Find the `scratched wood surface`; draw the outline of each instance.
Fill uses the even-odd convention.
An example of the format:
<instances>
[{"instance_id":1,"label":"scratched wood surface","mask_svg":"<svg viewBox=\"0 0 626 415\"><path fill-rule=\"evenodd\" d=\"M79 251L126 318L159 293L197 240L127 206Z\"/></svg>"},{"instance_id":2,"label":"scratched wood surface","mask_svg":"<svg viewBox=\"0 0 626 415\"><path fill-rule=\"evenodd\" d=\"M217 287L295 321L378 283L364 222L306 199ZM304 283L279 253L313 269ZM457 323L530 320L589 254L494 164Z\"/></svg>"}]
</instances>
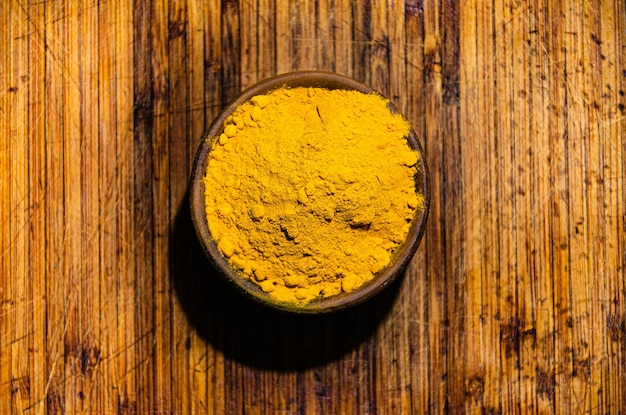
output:
<instances>
[{"instance_id":1,"label":"scratched wood surface","mask_svg":"<svg viewBox=\"0 0 626 415\"><path fill-rule=\"evenodd\" d=\"M134 414L232 414L605 413L626 414L626 298L624 233L626 225L626 7L621 0L370 1L206 1L202 0L66 1L2 0L0 7L0 414ZM403 279L371 302L337 315L304 318L278 314L249 303L221 281L206 263L191 228L186 198L188 175L201 134L222 107L243 88L271 75L298 69L323 69L350 75L377 88L405 112L426 147L431 174L433 204L425 239Z\"/></svg>"}]
</instances>

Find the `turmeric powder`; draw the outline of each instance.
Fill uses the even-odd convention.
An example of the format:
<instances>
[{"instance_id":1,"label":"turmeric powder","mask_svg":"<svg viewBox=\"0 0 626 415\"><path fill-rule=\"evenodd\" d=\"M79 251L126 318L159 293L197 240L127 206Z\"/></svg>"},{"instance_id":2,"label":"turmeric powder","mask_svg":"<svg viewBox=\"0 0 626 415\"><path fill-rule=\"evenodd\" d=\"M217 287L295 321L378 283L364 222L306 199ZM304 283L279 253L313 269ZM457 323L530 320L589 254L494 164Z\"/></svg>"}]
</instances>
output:
<instances>
[{"instance_id":1,"label":"turmeric powder","mask_svg":"<svg viewBox=\"0 0 626 415\"><path fill-rule=\"evenodd\" d=\"M222 134L212 143L204 181L208 227L219 251L242 276L255 282L277 302L301 304L357 289L389 265L392 253L405 239L416 211L424 211L423 196L417 193L414 179L420 154L408 146L409 123L402 116L391 111L388 100L374 93L316 88L282 88L256 97L241 105L226 119Z\"/></svg>"}]
</instances>

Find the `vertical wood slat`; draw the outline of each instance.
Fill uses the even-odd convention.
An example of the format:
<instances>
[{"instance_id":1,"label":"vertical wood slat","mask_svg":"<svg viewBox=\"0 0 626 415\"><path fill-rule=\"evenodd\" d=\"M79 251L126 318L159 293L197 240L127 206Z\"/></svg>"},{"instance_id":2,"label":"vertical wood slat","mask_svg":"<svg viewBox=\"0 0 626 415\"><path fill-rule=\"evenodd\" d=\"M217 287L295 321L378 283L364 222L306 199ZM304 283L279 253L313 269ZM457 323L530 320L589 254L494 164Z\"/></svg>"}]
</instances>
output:
<instances>
[{"instance_id":1,"label":"vertical wood slat","mask_svg":"<svg viewBox=\"0 0 626 415\"><path fill-rule=\"evenodd\" d=\"M180 342L174 344L171 338L184 338L187 330L172 318L170 280L168 276L167 261L157 260L168 256L168 244L167 229L172 217L170 201L171 193L181 194L176 184L185 180L171 180L181 177L170 170L172 166L186 167L187 128L175 128L175 125L189 125L188 78L186 44L188 37L189 25L185 3L178 3L164 0L153 2L151 19L147 22L150 29L152 53L150 57L150 63L153 73L152 83L148 87L154 93L151 111L146 117L146 125L151 125L145 138L154 156L149 161L152 165L152 175L145 178L151 185L152 209L151 215L153 222L154 232L151 243L154 259L152 265L153 280L151 286L153 302L150 306L154 321L145 321L146 329L151 328L154 332L152 351L148 353L149 365L145 376L153 376L150 411L157 412L189 412L189 404L180 399L180 392L174 388L189 389L189 376L174 375L174 371L187 367L188 355L172 350L180 347Z\"/></svg>"},{"instance_id":2,"label":"vertical wood slat","mask_svg":"<svg viewBox=\"0 0 626 415\"><path fill-rule=\"evenodd\" d=\"M134 28L136 23L135 6L131 1L118 6L114 11L116 29L115 56L115 72L116 76L115 91L116 100L114 121L117 128L115 139L115 187L118 192L116 203L117 214L116 263L114 274L117 285L117 291L112 293L118 295L116 303L117 320L111 323L117 325L116 344L112 357L116 363L114 372L117 380L116 390L111 392L111 399L115 405L117 412L121 414L130 414L137 413L137 400L138 390L133 373L137 365L137 356L134 352L135 348L144 338L143 334L135 332L135 291L137 275L134 264L136 249L134 241L134 157L133 153L135 116L135 88L133 76L135 69L135 36Z\"/></svg>"},{"instance_id":3,"label":"vertical wood slat","mask_svg":"<svg viewBox=\"0 0 626 415\"><path fill-rule=\"evenodd\" d=\"M29 366L28 373L30 392L28 409L41 408L43 401L39 398L45 394L45 333L46 329L45 270L46 259L45 252L45 229L47 224L44 218L46 184L45 169L45 143L43 139L45 132L45 103L44 90L35 86L44 84L45 72L44 38L41 23L32 23L29 28L37 34L28 38L29 60L28 71L29 81L33 86L28 88L28 102L29 146L27 156L30 161L28 165L28 186L30 190L28 198L28 238L30 242L29 253L31 257L28 270L31 287L29 295L32 305L28 354ZM27 12L35 22L41 22L45 17L45 10L42 4L28 5Z\"/></svg>"},{"instance_id":4,"label":"vertical wood slat","mask_svg":"<svg viewBox=\"0 0 626 415\"><path fill-rule=\"evenodd\" d=\"M457 379L453 390L451 407L453 411L475 411L481 407L484 394L484 349L482 343L483 334L480 319L482 312L482 279L480 254L483 249L481 235L484 205L479 198L463 198L462 205L465 215L459 232L467 235L466 249L461 251L457 277L462 283L462 311L458 318L462 319L462 327L452 339L453 343L457 341L462 345L461 353L453 355L453 377ZM480 97L478 88L480 83L478 76L478 54L480 46L477 41L478 32L476 4L470 4L460 8L460 48L465 51L460 60L460 83L461 131L460 154L463 160L461 174L464 179L463 184L464 191L473 194L480 194L481 190L480 181L485 173L485 165L481 163L478 146L474 143L480 140L480 126L484 121L481 117L483 108L479 107Z\"/></svg>"},{"instance_id":5,"label":"vertical wood slat","mask_svg":"<svg viewBox=\"0 0 626 415\"><path fill-rule=\"evenodd\" d=\"M0 9L3 54L0 73L0 167L1 242L0 247L0 383L0 411L96 412L263 413L430 413L464 409L508 413L589 411L620 412L625 392L624 233L625 185L624 48L625 11L619 2L598 0L581 5L565 2L383 2L311 1L284 6L274 1L138 1L126 3L82 1L5 4ZM333 69L369 83L389 96L409 116L428 151L434 201L425 241L398 287L362 309L363 316L346 315L305 323L260 312L239 302L216 283L209 314L192 313L180 280L201 266L185 216L186 179L203 128L241 88L269 75L295 69ZM263 335L281 338L283 343L263 341Z\"/></svg>"},{"instance_id":6,"label":"vertical wood slat","mask_svg":"<svg viewBox=\"0 0 626 415\"><path fill-rule=\"evenodd\" d=\"M356 79L360 80L365 83L370 84L372 80L371 62L373 57L371 53L372 43L371 20L372 6L371 2L357 3L356 2L351 4L352 25L351 42L353 42L352 53L352 76Z\"/></svg>"},{"instance_id":7,"label":"vertical wood slat","mask_svg":"<svg viewBox=\"0 0 626 415\"><path fill-rule=\"evenodd\" d=\"M11 5L12 18L9 42L16 52L11 58L8 67L9 78L8 87L11 97L7 107L9 114L8 178L8 194L4 196L9 200L8 213L9 245L4 253L9 261L9 270L15 277L10 286L9 340L5 352L11 353L10 363L11 369L10 378L3 380L9 384L12 411L22 411L30 406L30 380L29 359L20 359L19 356L28 356L32 334L30 327L34 303L31 296L31 281L27 278L29 265L19 259L30 255L29 233L30 223L29 219L30 201L28 166L29 132L30 123L28 106L30 83L28 45L29 47L28 24L22 16L28 12L17 5Z\"/></svg>"},{"instance_id":8,"label":"vertical wood slat","mask_svg":"<svg viewBox=\"0 0 626 415\"><path fill-rule=\"evenodd\" d=\"M424 279L424 310L422 335L425 339L422 357L426 372L419 375L420 383L419 393L422 404L414 406L422 413L426 413L430 410L439 413L443 412L448 399L447 381L449 370L447 359L448 349L448 328L450 324L445 296L447 290L446 269L449 265L445 252L446 235L444 229L452 211L446 201L455 199L441 190L446 187L446 177L443 172L454 165L446 164L445 151L453 147L456 140L454 128L447 132L442 121L449 115L447 106L442 102L443 72L436 69L447 63L443 56L448 47L443 42L443 36L440 36L439 5L434 2L425 2L423 8L419 2L414 2L407 8L405 21L411 24L407 29L407 83L414 79L414 84L409 90L408 114L414 114L410 119L418 119L417 127L418 135L420 130L428 159L431 182L431 212L424 242L424 259L426 264ZM458 48L458 43L451 40L450 49ZM416 31L409 39L409 27ZM458 83L458 78L452 81Z\"/></svg>"},{"instance_id":9,"label":"vertical wood slat","mask_svg":"<svg viewBox=\"0 0 626 415\"><path fill-rule=\"evenodd\" d=\"M10 250L12 235L10 225L12 202L10 198L10 180L0 180L0 234L4 236L0 240L0 396L10 396L11 392L12 362L12 353L9 345L13 337L11 330L12 290L13 281L15 277L11 271ZM4 69L0 74L0 87L4 92L0 94L0 156L0 172L4 177L10 170L11 116L11 112L7 110L11 104L14 96L13 81L13 74ZM11 22L12 15L10 7L0 7L0 26L8 28L12 28ZM12 45L12 30L5 30L0 33L0 42L8 48ZM11 68L12 55L5 53L0 58L0 65L4 68ZM0 411L4 413L11 413L11 399L5 399L0 402Z\"/></svg>"},{"instance_id":10,"label":"vertical wood slat","mask_svg":"<svg viewBox=\"0 0 626 415\"><path fill-rule=\"evenodd\" d=\"M582 56L586 33L582 25L583 5L568 4L564 7L565 21L565 92L568 110L566 125L568 136L566 141L568 181L568 219L566 248L569 254L568 287L569 302L566 306L569 310L569 324L571 328L571 348L567 354L568 365L571 369L571 397L568 403L570 412L589 410L589 391L586 377L589 373L586 367L589 357L588 318L589 320L588 302L579 298L587 298L585 291L588 287L588 275L585 271L587 259L584 254L588 249L585 239L581 234L576 232L576 227L585 225L586 214L584 207L585 200L583 187L585 179L586 160L584 154L588 138L584 130L588 122L588 114L584 107L585 98L581 92L583 67Z\"/></svg>"},{"instance_id":11,"label":"vertical wood slat","mask_svg":"<svg viewBox=\"0 0 626 415\"><path fill-rule=\"evenodd\" d=\"M78 394L81 411L101 412L103 408L102 392L97 371L102 358L101 321L100 285L97 277L101 271L101 267L99 254L101 250L99 234L103 228L99 207L101 190L99 186L100 174L98 159L101 152L99 141L100 124L92 121L98 120L98 110L99 90L98 77L99 49L85 46L99 43L98 9L94 3L87 0L83 0L79 6L79 29L78 33L80 68L79 72L81 155L80 170L81 174L82 232L82 253L83 263L81 284L82 298L89 299L87 309L85 304L81 304L81 315L80 352L79 357L81 377L84 383Z\"/></svg>"},{"instance_id":12,"label":"vertical wood slat","mask_svg":"<svg viewBox=\"0 0 626 415\"><path fill-rule=\"evenodd\" d=\"M334 14L335 9L330 1L316 1L314 9L316 23L314 37L316 45L316 67L322 70L331 71L333 66L333 38L336 24Z\"/></svg>"},{"instance_id":13,"label":"vertical wood slat","mask_svg":"<svg viewBox=\"0 0 626 415\"><path fill-rule=\"evenodd\" d=\"M522 15L525 11L526 4L510 6L510 23L511 33L515 34L511 39L512 59L509 76L512 80L507 96L511 101L513 146L512 151L515 162L508 166L515 181L507 188L509 196L515 199L515 227L514 232L516 244L516 267L515 276L517 288L518 310L514 316L514 324L511 332L517 339L519 366L519 388L521 408L533 409L537 407L536 374L534 350L535 346L532 331L535 326L535 311L533 305L533 295L531 257L530 248L533 238L530 233L531 207L532 170L528 167L532 164L532 153L533 149L528 120L531 119L527 97L530 90L528 35L530 37L529 18Z\"/></svg>"},{"instance_id":14,"label":"vertical wood slat","mask_svg":"<svg viewBox=\"0 0 626 415\"><path fill-rule=\"evenodd\" d=\"M620 327L624 327L625 316L623 305L626 292L624 278L611 278L624 272L624 238L619 237L624 234L626 226L623 216L623 208L626 204L624 188L626 144L622 138L625 122L623 109L626 102L626 78L620 70L626 62L620 42L619 29L626 19L626 11L619 7L619 2L603 1L600 9L601 54L601 71L603 78L603 92L600 106L603 120L600 124L600 130L603 135L601 151L604 161L604 174L603 181L605 193L602 201L606 216L605 262L600 273L607 275L605 288L607 295L608 306L606 310L605 322L608 340L606 347L607 357L607 374L602 383L602 389L609 389L604 396L610 411L615 412L620 410L620 403L626 399L626 382L623 363L626 358L624 343L623 330L620 344ZM622 379L621 383L612 381L615 378ZM622 200L617 196L622 188ZM622 217L620 221L620 205Z\"/></svg>"},{"instance_id":15,"label":"vertical wood slat","mask_svg":"<svg viewBox=\"0 0 626 415\"><path fill-rule=\"evenodd\" d=\"M225 107L240 92L241 82L241 54L243 53L241 49L240 10L239 2L235 1L223 1L221 5L221 18L220 25L221 41L220 48L221 52L220 73L221 98L220 107Z\"/></svg>"},{"instance_id":16,"label":"vertical wood slat","mask_svg":"<svg viewBox=\"0 0 626 415\"><path fill-rule=\"evenodd\" d=\"M349 76L353 76L354 70L352 49L353 47L352 28L354 24L352 12L349 0L335 0L330 3L328 10L332 10L333 22L332 31L333 35L332 44L333 53L330 70ZM279 21L275 21L278 28ZM277 47L277 54L279 49Z\"/></svg>"},{"instance_id":17,"label":"vertical wood slat","mask_svg":"<svg viewBox=\"0 0 626 415\"><path fill-rule=\"evenodd\" d=\"M622 173L616 177L621 178L621 186L615 186L622 191L621 212L622 222L617 224L617 235L623 235L626 231L626 220L624 220L624 206L626 206L626 175L626 142L621 140L622 147L616 151L622 164ZM626 107L626 78L622 69L619 83L619 94L620 98L617 107L620 115L619 122L620 127L617 133L616 138L622 137L626 128L626 119L622 116ZM616 402L623 402L626 395L626 377L623 373L623 368L626 367L626 343L625 330L622 330L621 338L619 335L615 336L615 326L612 326L611 339L621 339L620 360L622 362L621 385L617 387L620 391L622 398ZM617 275L626 273L626 260L624 260L624 254L626 251L626 243L623 238L619 238L618 243L615 250L618 256L616 269ZM616 37L620 40L617 46L614 50L615 54L611 53L615 58L613 69L618 71L626 65L626 57L619 51L623 51L623 37L618 35ZM626 10L619 8L619 3L615 3L615 9L613 15L616 16L616 29L615 33L622 33L626 25ZM622 304L617 303L616 306L621 305L621 310L612 316L622 314L621 327L626 327L626 307ZM626 296L626 278L621 278L622 283L621 287L622 297ZM610 324L607 318L607 326ZM620 214L616 216L619 218Z\"/></svg>"},{"instance_id":18,"label":"vertical wood slat","mask_svg":"<svg viewBox=\"0 0 626 415\"><path fill-rule=\"evenodd\" d=\"M481 313L479 317L482 331L483 367L482 385L495 385L491 387L483 387L482 405L485 411L494 413L502 412L501 397L510 383L501 384L502 374L500 364L502 357L500 338L502 331L502 325L498 318L500 314L500 256L491 254L498 251L499 243L497 191L501 184L499 178L499 165L496 148L499 134L495 129L495 115L492 109L495 107L494 78L501 76L494 62L495 38L499 32L494 22L494 4L489 2L477 3L476 14L476 24L479 29L477 33L477 95L482 105L477 105L476 114L479 118L479 125L488 126L481 131L483 143L478 156L482 171L479 180L480 194L486 195L481 212L481 233L482 245L480 255L481 289Z\"/></svg>"},{"instance_id":19,"label":"vertical wood slat","mask_svg":"<svg viewBox=\"0 0 626 415\"><path fill-rule=\"evenodd\" d=\"M529 231L531 236L531 241L528 248L532 259L530 279L533 283L532 287L535 315L534 320L535 362L534 373L535 377L537 408L539 412L548 412L554 409L554 311L551 305L554 294L552 284L553 270L549 254L550 243L548 217L543 213L550 208L551 198L545 197L554 193L550 178L551 153L549 147L543 144L551 138L549 134L551 122L549 73L550 69L550 54L549 29L552 24L540 1L532 4L533 18L529 23L530 71L529 75L530 89L527 94L532 114L530 132L533 158L530 166L533 186L528 190L531 198L530 213L532 217Z\"/></svg>"},{"instance_id":20,"label":"vertical wood slat","mask_svg":"<svg viewBox=\"0 0 626 415\"><path fill-rule=\"evenodd\" d=\"M504 385L504 398L501 403L503 413L521 413L520 398L515 399L520 393L520 386L518 369L519 361L517 344L518 322L517 310L518 296L515 265L517 260L514 246L515 218L515 205L512 201L510 186L515 184L511 166L513 158L512 152L513 130L511 125L512 117L503 115L511 111L509 77L494 76L494 106L497 110L494 126L494 131L499 139L496 141L494 151L497 155L498 175L501 185L496 187L495 203L499 206L498 213L499 230L498 251L501 260L500 267L500 276L501 282L499 303L501 331L499 338L501 350L501 371L503 378L508 380ZM494 68L510 68L512 52L511 31L507 22L511 19L509 9L501 2L494 5Z\"/></svg>"},{"instance_id":21,"label":"vertical wood slat","mask_svg":"<svg viewBox=\"0 0 626 415\"><path fill-rule=\"evenodd\" d=\"M568 114L568 103L565 92L565 46L565 20L561 2L555 2L549 6L552 25L551 51L553 60L551 79L551 108L555 119L551 126L550 133L551 171L551 183L554 187L554 195L551 202L551 214L552 222L550 226L551 256L553 264L553 273L554 295L553 304L555 320L555 336L558 332L559 340L556 344L555 351L554 382L560 386L554 390L554 408L558 408L561 413L568 412L571 399L569 374L573 371L568 361L568 350L571 350L571 326L567 309L570 302L568 285L569 275L568 265L569 259L566 242L567 238L568 215L567 210L567 187L566 176L568 155L565 145L569 132L566 126L566 121Z\"/></svg>"},{"instance_id":22,"label":"vertical wood slat","mask_svg":"<svg viewBox=\"0 0 626 415\"><path fill-rule=\"evenodd\" d=\"M87 259L83 257L82 246L83 218L84 213L81 194L82 164L87 155L81 153L83 141L87 138L82 134L81 115L80 77L81 59L79 49L79 4L70 2L64 9L61 16L65 22L62 34L63 38L59 39L64 78L62 107L63 117L63 181L64 211L63 272L66 278L62 296L65 300L65 328L62 339L63 343L63 356L65 361L64 386L64 408L70 412L79 412L81 408L79 397L83 384L80 374L80 361L83 330L81 306L84 299L83 292L84 285L82 268Z\"/></svg>"},{"instance_id":23,"label":"vertical wood slat","mask_svg":"<svg viewBox=\"0 0 626 415\"><path fill-rule=\"evenodd\" d=\"M375 89L387 97L390 95L390 56L391 52L389 35L389 24L387 4L380 2L372 2L370 8L364 7L363 17L369 21L363 22L371 27L367 33L368 55L364 58L369 60L369 64L368 83ZM399 20L399 16L394 18Z\"/></svg>"},{"instance_id":24,"label":"vertical wood slat","mask_svg":"<svg viewBox=\"0 0 626 415\"><path fill-rule=\"evenodd\" d=\"M463 198L468 189L464 180L457 180L453 177L461 175L465 166L465 162L462 151L462 135L461 88L463 76L461 61L462 39L463 33L460 21L462 14L461 6L451 1L443 4L439 10L433 10L435 40L441 42L441 93L434 98L441 102L439 137L444 141L441 156L443 161L439 173L442 180L440 199L444 217L442 232L444 231L443 246L445 293L442 300L445 305L444 322L446 342L443 346L442 356L445 360L446 370L444 375L446 380L445 390L447 395L444 400L438 402L438 406L451 411L459 406L465 389L463 373L458 371L459 361L466 359L462 354L462 338L466 325L464 310L465 305L464 294L465 289L463 255L467 246L467 238L465 229L466 215ZM448 20L441 19L441 28L438 21L444 14L452 17ZM439 60L429 61L434 71ZM425 37L424 48L428 45ZM429 58L437 58L436 53Z\"/></svg>"},{"instance_id":25,"label":"vertical wood slat","mask_svg":"<svg viewBox=\"0 0 626 415\"><path fill-rule=\"evenodd\" d=\"M162 57L157 49L163 47L163 39L158 37L163 29L163 2L139 2L133 6L133 69L132 73L133 85L133 118L132 175L133 187L131 192L132 232L130 242L133 246L133 257L130 264L134 269L134 278L128 312L132 317L129 329L134 331L132 347L133 364L128 374L134 378L134 401L127 404L139 413L151 412L154 402L154 385L150 380L154 362L152 358L155 346L154 337L154 271L155 259L154 254L155 218L153 214L154 194L153 184L155 155L153 143L155 129L154 120L166 93L161 70Z\"/></svg>"},{"instance_id":26,"label":"vertical wood slat","mask_svg":"<svg viewBox=\"0 0 626 415\"><path fill-rule=\"evenodd\" d=\"M292 8L291 2L288 2L290 6L275 7L274 11L276 23L276 32L274 35L274 42L276 46L275 64L277 73L284 73L295 69L294 66L294 59L291 58L294 56L294 43L291 38L292 34L292 19L290 16L290 12Z\"/></svg>"},{"instance_id":27,"label":"vertical wood slat","mask_svg":"<svg viewBox=\"0 0 626 415\"><path fill-rule=\"evenodd\" d=\"M581 19L584 29L582 57L583 61L583 78L580 89L585 98L584 102L587 114L587 122L583 136L587 138L583 154L586 161L583 193L580 197L585 201L584 214L586 218L586 229L581 233L585 236L586 251L591 253L591 246L597 247L594 255L585 254L586 264L581 264L582 271L587 274L587 298L596 299L600 301L588 301L585 312L589 315L585 328L586 333L596 333L596 336L585 335L584 342L588 344L586 360L582 360L579 368L588 391L587 408L591 410L597 408L602 412L611 412L602 394L602 384L607 372L605 345L603 340L609 337L606 328L607 309L610 304L604 293L604 277L601 270L605 255L605 236L604 208L601 203L604 191L603 181L605 166L601 152L600 120L602 116L600 109L602 91L605 87L602 82L601 67L601 34L600 29L601 5L599 1L585 5ZM580 232L580 228L575 228L574 232Z\"/></svg>"},{"instance_id":28,"label":"vertical wood slat","mask_svg":"<svg viewBox=\"0 0 626 415\"><path fill-rule=\"evenodd\" d=\"M100 263L99 284L100 289L99 296L100 311L98 314L101 320L100 329L101 382L109 388L100 386L100 413L115 413L118 409L118 404L109 389L123 390L119 383L118 371L120 356L117 352L120 343L117 339L120 319L117 302L122 295L117 277L118 273L117 242L121 238L117 212L119 205L120 191L117 187L116 175L118 162L116 136L124 127L117 124L118 87L123 82L117 77L116 60L116 50L119 40L115 13L117 8L98 6L99 38L105 41L99 43L98 52L98 123L99 127L98 140L99 149L98 160L99 179L98 183L99 193L99 219L102 230L98 236L101 249L97 254Z\"/></svg>"},{"instance_id":29,"label":"vertical wood slat","mask_svg":"<svg viewBox=\"0 0 626 415\"><path fill-rule=\"evenodd\" d=\"M65 290L67 278L65 272L65 263L63 255L65 239L64 168L64 126L63 103L65 96L63 66L63 45L65 21L63 6L55 3L46 5L45 37L46 41L46 81L44 86L46 99L45 115L46 123L45 137L47 142L46 167L48 181L46 185L46 216L48 224L45 232L46 244L46 316L47 320L46 335L46 392L42 399L48 412L58 411L64 406L65 382L64 336L67 325L67 308Z\"/></svg>"}]
</instances>

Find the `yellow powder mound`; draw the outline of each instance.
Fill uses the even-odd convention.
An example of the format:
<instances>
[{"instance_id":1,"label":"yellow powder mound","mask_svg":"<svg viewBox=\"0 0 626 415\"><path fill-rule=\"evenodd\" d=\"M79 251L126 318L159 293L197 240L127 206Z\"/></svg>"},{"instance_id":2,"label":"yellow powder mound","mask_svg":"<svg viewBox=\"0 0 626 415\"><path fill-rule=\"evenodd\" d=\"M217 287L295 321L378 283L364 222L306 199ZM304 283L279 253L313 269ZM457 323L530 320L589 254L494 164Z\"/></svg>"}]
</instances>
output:
<instances>
[{"instance_id":1,"label":"yellow powder mound","mask_svg":"<svg viewBox=\"0 0 626 415\"><path fill-rule=\"evenodd\" d=\"M406 138L411 127L403 117L390 111L387 100L376 94L314 88L282 89L253 98L240 106L226 121L223 134L213 144L204 181L206 196L206 212L209 229L220 251L233 267L255 282L277 302L300 303L355 290L389 265L391 253L406 237L416 209L423 210L423 196L416 193L414 178L419 154L408 146Z\"/></svg>"}]
</instances>

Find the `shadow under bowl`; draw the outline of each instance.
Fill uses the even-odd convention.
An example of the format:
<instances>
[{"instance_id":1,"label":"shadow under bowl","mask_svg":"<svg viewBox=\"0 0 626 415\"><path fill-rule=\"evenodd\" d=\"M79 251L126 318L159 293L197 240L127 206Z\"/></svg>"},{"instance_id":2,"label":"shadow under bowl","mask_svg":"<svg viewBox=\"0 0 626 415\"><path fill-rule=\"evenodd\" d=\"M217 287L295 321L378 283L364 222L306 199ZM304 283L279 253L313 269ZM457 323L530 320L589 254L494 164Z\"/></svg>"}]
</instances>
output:
<instances>
[{"instance_id":1,"label":"shadow under bowl","mask_svg":"<svg viewBox=\"0 0 626 415\"><path fill-rule=\"evenodd\" d=\"M219 251L209 229L205 211L205 190L203 181L207 168L208 156L214 142L223 131L225 122L235 109L256 95L263 95L280 88L314 87L332 90L354 90L367 94L375 92L372 88L353 79L339 74L319 71L302 71L278 75L262 81L245 90L220 113L203 136L195 158L191 176L190 197L191 216L197 235L204 250L211 262L224 278L243 294L253 300L272 308L293 313L308 314L327 313L342 310L361 303L374 296L392 283L406 268L418 247L423 235L429 211L430 201L429 176L424 151L412 127L407 138L408 145L420 154L415 176L416 192L424 196L423 210L417 209L405 241L396 248L387 267L375 275L373 279L355 290L301 304L278 302L265 292L254 282L243 276L231 266ZM391 111L401 113L396 107L390 104Z\"/></svg>"}]
</instances>

